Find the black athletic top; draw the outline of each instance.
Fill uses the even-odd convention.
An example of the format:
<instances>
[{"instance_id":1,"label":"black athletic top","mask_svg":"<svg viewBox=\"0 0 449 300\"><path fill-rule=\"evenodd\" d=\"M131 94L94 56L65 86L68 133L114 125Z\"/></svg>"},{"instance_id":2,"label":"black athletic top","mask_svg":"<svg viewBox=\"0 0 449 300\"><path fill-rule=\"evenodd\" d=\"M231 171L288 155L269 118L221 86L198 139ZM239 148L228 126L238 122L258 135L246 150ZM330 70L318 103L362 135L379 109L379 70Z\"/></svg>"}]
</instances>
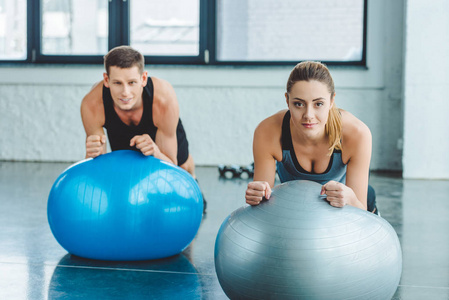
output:
<instances>
[{"instance_id":1,"label":"black athletic top","mask_svg":"<svg viewBox=\"0 0 449 300\"><path fill-rule=\"evenodd\" d=\"M142 96L143 104L143 112L142 117L138 125L132 124L128 126L121 120L114 109L113 102L109 88L103 86L103 100L105 116L105 123L102 127L106 128L109 141L112 151L121 150L132 150L140 152L135 146L132 147L129 145L132 138L137 135L147 134L155 141L158 128L153 124L153 113L152 109L153 103L154 88L153 83L150 77L148 77L148 84L144 87ZM188 148L188 142L186 136L181 120L179 119L177 130L177 138L178 150L177 155L178 165L181 165L185 163L189 155Z\"/></svg>"},{"instance_id":2,"label":"black athletic top","mask_svg":"<svg viewBox=\"0 0 449 300\"><path fill-rule=\"evenodd\" d=\"M277 170L281 183L293 180L309 180L324 184L330 180L334 180L346 184L346 174L347 166L343 163L341 150L334 150L327 168L324 173L314 173L306 171L299 163L295 153L291 136L290 123L291 115L290 111L287 111L283 120L281 138L283 156L281 162L277 161ZM376 195L372 186L368 185L367 203L368 211L378 214L376 203Z\"/></svg>"},{"instance_id":3,"label":"black athletic top","mask_svg":"<svg viewBox=\"0 0 449 300\"><path fill-rule=\"evenodd\" d=\"M293 146L290 127L290 121L291 115L289 110L284 116L282 127L282 138L281 136L283 157L281 162L276 162L277 166L277 170L281 183L292 180L311 180L323 184L331 180L335 180L344 184L346 180L346 166L342 160L342 154L340 150L334 150L327 168L325 172L321 173L312 173L307 171L301 167L297 159Z\"/></svg>"}]
</instances>

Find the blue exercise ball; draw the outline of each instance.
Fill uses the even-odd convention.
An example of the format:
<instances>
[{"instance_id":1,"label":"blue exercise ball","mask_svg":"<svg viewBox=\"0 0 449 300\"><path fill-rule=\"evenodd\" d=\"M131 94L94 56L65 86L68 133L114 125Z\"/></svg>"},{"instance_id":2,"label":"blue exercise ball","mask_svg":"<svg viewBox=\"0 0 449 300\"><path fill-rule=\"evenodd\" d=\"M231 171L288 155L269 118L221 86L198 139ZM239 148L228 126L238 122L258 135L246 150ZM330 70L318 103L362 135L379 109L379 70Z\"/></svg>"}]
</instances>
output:
<instances>
[{"instance_id":1,"label":"blue exercise ball","mask_svg":"<svg viewBox=\"0 0 449 300\"><path fill-rule=\"evenodd\" d=\"M215 266L220 285L230 299L391 299L398 286L402 271L402 257L400 244L396 232L388 222L376 215L351 206L340 208L333 207L320 195L321 185L310 181L291 181L274 187L269 201L263 201L259 206L247 206L234 211L223 223L217 235L215 247Z\"/></svg>"},{"instance_id":2,"label":"blue exercise ball","mask_svg":"<svg viewBox=\"0 0 449 300\"><path fill-rule=\"evenodd\" d=\"M84 160L69 167L56 180L49 194L47 211L49 224L54 236L61 246L70 253L85 258L104 260L146 260L167 257L180 253L189 245L198 231L202 218L203 204L201 192L196 182L189 173L178 167L150 156L147 157L137 151L121 150L102 155L96 158Z\"/></svg>"}]
</instances>

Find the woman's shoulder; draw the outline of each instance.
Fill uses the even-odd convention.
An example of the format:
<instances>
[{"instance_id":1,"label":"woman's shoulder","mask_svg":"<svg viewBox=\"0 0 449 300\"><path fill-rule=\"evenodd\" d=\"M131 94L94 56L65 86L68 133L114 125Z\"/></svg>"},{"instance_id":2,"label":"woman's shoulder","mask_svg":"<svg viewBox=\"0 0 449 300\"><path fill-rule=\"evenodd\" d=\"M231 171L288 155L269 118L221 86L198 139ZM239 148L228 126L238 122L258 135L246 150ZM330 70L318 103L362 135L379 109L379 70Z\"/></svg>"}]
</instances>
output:
<instances>
[{"instance_id":1,"label":"woman's shoulder","mask_svg":"<svg viewBox=\"0 0 449 300\"><path fill-rule=\"evenodd\" d=\"M273 136L273 134L278 133L280 134L282 130L282 124L285 114L288 110L282 110L268 117L259 123L259 124L256 128L255 134L259 133L264 135L265 136Z\"/></svg>"},{"instance_id":2,"label":"woman's shoulder","mask_svg":"<svg viewBox=\"0 0 449 300\"><path fill-rule=\"evenodd\" d=\"M340 110L340 111L342 118L342 125L343 131L345 131L350 134L365 134L369 132L371 132L370 131L367 125L359 119L349 112L344 110Z\"/></svg>"},{"instance_id":3,"label":"woman's shoulder","mask_svg":"<svg viewBox=\"0 0 449 300\"><path fill-rule=\"evenodd\" d=\"M282 125L283 119L287 110L282 110L265 119L261 122L259 124L256 128L254 134L254 142L261 145L264 145L264 147L268 147L272 146L276 147L280 144L280 140L282 133Z\"/></svg>"},{"instance_id":4,"label":"woman's shoulder","mask_svg":"<svg viewBox=\"0 0 449 300\"><path fill-rule=\"evenodd\" d=\"M274 158L279 161L282 160L282 148L281 144L282 128L282 124L285 114L288 110L282 110L267 118L262 121L257 127L254 133L253 149L255 157L267 157Z\"/></svg>"},{"instance_id":5,"label":"woman's shoulder","mask_svg":"<svg viewBox=\"0 0 449 300\"><path fill-rule=\"evenodd\" d=\"M343 141L345 145L350 147L366 142L371 142L372 137L371 132L368 126L363 122L348 111L340 110L342 118L342 129ZM345 147L343 145L343 150Z\"/></svg>"}]
</instances>

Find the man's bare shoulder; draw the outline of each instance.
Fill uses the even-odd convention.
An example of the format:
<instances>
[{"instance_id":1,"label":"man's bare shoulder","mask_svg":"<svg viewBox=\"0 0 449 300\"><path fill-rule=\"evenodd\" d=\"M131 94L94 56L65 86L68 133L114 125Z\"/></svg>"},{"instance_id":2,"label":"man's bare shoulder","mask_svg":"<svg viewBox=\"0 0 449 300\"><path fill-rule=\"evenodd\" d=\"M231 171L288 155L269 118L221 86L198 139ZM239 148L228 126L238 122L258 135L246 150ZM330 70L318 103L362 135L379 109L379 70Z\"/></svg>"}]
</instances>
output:
<instances>
[{"instance_id":1,"label":"man's bare shoulder","mask_svg":"<svg viewBox=\"0 0 449 300\"><path fill-rule=\"evenodd\" d=\"M176 94L172 86L168 81L155 77L151 77L153 84L154 88L153 103L153 119L154 125L161 129L166 128L170 131L176 130L177 125L179 117L179 107L177 99Z\"/></svg>"},{"instance_id":2,"label":"man's bare shoulder","mask_svg":"<svg viewBox=\"0 0 449 300\"><path fill-rule=\"evenodd\" d=\"M99 81L101 82L96 83L83 99L81 105L81 115L84 122L88 121L96 123L103 124L105 119L103 101L102 97L103 97L102 91L103 87L103 81Z\"/></svg>"},{"instance_id":3,"label":"man's bare shoulder","mask_svg":"<svg viewBox=\"0 0 449 300\"><path fill-rule=\"evenodd\" d=\"M166 106L170 106L174 103L177 103L177 100L175 92L173 86L166 80L155 77L151 77L152 82L153 80L154 92L154 98L155 104L160 105L163 107Z\"/></svg>"}]
</instances>

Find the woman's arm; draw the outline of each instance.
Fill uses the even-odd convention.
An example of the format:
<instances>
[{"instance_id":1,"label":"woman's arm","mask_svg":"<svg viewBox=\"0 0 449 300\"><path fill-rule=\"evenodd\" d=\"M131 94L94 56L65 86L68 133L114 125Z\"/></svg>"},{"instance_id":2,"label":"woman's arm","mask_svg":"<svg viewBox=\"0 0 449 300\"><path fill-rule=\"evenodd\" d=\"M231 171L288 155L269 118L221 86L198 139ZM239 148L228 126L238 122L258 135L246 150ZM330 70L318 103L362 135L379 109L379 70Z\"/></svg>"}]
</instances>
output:
<instances>
[{"instance_id":1,"label":"woman's arm","mask_svg":"<svg viewBox=\"0 0 449 300\"><path fill-rule=\"evenodd\" d=\"M333 181L328 182L322 187L322 194L327 194L327 200L334 206L341 207L348 204L366 210L367 208L367 196L369 173L370 159L371 161L372 138L370 130L366 125L351 114L347 112L342 111L343 133L343 139L342 143L343 151L343 161L347 161L346 185Z\"/></svg>"},{"instance_id":2,"label":"woman's arm","mask_svg":"<svg viewBox=\"0 0 449 300\"><path fill-rule=\"evenodd\" d=\"M354 129L354 133L347 146L350 150L351 156L347 165L346 185L354 191L356 197L357 198L347 204L349 204L360 208L359 203L361 204L363 209L367 210L367 196L369 175L369 171L372 149L372 138L370 130L365 124L361 123Z\"/></svg>"},{"instance_id":3,"label":"woman's arm","mask_svg":"<svg viewBox=\"0 0 449 300\"><path fill-rule=\"evenodd\" d=\"M280 142L281 126L279 122L279 113L262 121L255 130L253 144L254 168L254 181L249 183L247 188L245 197L248 204L253 205L258 205L264 198L269 199L271 193L271 189L274 185L276 172L276 158L275 158L279 151L282 153Z\"/></svg>"}]
</instances>

